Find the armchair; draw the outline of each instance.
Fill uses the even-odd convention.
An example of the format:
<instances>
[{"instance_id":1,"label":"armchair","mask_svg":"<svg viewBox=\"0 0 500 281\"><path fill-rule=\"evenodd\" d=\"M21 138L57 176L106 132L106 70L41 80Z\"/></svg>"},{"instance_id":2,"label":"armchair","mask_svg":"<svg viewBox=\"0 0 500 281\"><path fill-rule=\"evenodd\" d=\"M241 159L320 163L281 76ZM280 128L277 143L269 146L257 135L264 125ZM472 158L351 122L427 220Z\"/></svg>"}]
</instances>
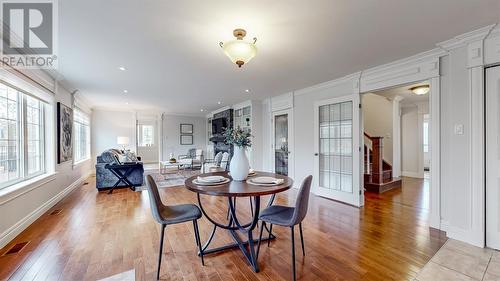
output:
<instances>
[{"instance_id":1,"label":"armchair","mask_svg":"<svg viewBox=\"0 0 500 281\"><path fill-rule=\"evenodd\" d=\"M203 163L203 151L202 149L198 149L192 148L194 149L190 149L186 155L179 155L178 158L178 162L184 166L188 166L192 168L197 167L201 167Z\"/></svg>"},{"instance_id":2,"label":"armchair","mask_svg":"<svg viewBox=\"0 0 500 281\"><path fill-rule=\"evenodd\" d=\"M203 173L214 172L223 171L227 171L229 167L230 158L230 154L227 152L221 153L223 152L219 152L214 158L215 159L205 159L201 168L201 172Z\"/></svg>"}]
</instances>

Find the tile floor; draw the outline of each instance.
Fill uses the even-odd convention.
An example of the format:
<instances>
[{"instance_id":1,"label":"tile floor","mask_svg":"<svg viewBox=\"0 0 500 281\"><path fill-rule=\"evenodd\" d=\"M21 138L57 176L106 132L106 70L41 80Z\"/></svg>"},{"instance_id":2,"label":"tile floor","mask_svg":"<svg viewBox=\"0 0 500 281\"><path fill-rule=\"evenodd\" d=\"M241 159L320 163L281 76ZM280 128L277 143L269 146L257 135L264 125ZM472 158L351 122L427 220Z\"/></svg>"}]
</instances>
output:
<instances>
[{"instance_id":1,"label":"tile floor","mask_svg":"<svg viewBox=\"0 0 500 281\"><path fill-rule=\"evenodd\" d=\"M495 250L479 248L450 238L445 244L424 267L419 273L415 280L421 281L454 280L495 281L500 281L500 252Z\"/></svg>"}]
</instances>

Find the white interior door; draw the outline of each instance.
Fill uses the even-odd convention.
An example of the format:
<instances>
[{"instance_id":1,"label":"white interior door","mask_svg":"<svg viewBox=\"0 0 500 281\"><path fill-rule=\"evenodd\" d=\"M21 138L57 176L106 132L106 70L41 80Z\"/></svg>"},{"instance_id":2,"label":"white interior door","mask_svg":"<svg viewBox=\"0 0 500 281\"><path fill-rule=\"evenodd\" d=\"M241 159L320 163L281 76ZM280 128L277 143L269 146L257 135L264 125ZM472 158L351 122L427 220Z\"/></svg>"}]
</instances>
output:
<instances>
[{"instance_id":1,"label":"white interior door","mask_svg":"<svg viewBox=\"0 0 500 281\"><path fill-rule=\"evenodd\" d=\"M350 204L356 206L362 206L360 191L361 176L360 171L360 122L359 95L350 95L348 96L326 100L315 103L315 164L315 194Z\"/></svg>"},{"instance_id":2,"label":"white interior door","mask_svg":"<svg viewBox=\"0 0 500 281\"><path fill-rule=\"evenodd\" d=\"M488 247L500 249L500 66L486 69L486 243Z\"/></svg>"},{"instance_id":3,"label":"white interior door","mask_svg":"<svg viewBox=\"0 0 500 281\"><path fill-rule=\"evenodd\" d=\"M158 163L159 159L159 145L157 136L158 132L157 128L158 128L156 120L137 120L137 153L141 158L142 162L147 163Z\"/></svg>"},{"instance_id":4,"label":"white interior door","mask_svg":"<svg viewBox=\"0 0 500 281\"><path fill-rule=\"evenodd\" d=\"M273 154L272 159L274 172L279 174L286 175L292 178L294 177L293 144L293 113L292 109L273 112L272 117L272 152Z\"/></svg>"}]
</instances>

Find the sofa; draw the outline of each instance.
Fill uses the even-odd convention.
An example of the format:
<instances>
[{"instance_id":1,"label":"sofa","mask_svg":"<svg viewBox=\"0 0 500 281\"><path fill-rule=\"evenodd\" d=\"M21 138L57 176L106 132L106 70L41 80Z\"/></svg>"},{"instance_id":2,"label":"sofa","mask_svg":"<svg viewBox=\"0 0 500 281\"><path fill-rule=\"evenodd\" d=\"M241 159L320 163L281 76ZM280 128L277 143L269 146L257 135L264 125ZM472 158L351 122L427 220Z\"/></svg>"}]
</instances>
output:
<instances>
[{"instance_id":1,"label":"sofa","mask_svg":"<svg viewBox=\"0 0 500 281\"><path fill-rule=\"evenodd\" d=\"M97 162L95 166L96 170L96 188L99 190L106 190L111 188L119 179L105 166L109 164L114 164L123 165L123 170L131 168L133 169L126 179L135 187L144 185L144 170L142 162L140 162L140 158L135 156L134 154L128 151L123 151L116 149L108 149L98 156L97 157ZM130 187L122 182L116 188L125 187Z\"/></svg>"}]
</instances>

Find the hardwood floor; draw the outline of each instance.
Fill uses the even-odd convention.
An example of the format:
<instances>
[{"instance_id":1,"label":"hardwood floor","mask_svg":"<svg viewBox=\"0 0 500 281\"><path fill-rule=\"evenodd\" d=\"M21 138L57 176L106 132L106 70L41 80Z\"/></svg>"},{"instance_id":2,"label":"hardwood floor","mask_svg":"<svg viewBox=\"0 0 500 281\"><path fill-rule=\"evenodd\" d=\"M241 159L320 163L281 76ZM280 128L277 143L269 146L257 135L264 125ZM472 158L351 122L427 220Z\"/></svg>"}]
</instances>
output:
<instances>
[{"instance_id":1,"label":"hardwood floor","mask_svg":"<svg viewBox=\"0 0 500 281\"><path fill-rule=\"evenodd\" d=\"M153 220L149 208L148 195L144 192L134 192L128 189L118 190L111 195L96 192L94 178L88 178L89 184L80 187L50 210L0 251L2 255L16 243L31 241L21 252L0 257L0 280L97 280L123 272L135 269L137 280L155 280L160 228ZM360 209L311 195L309 212L303 224L305 240L306 256L302 257L299 243L297 243L297 276L299 280L411 280L446 240L444 233L429 228L427 223L428 209L428 188L422 180L404 178L403 189L390 191L383 194L366 194L366 206ZM161 275L161 280L291 280L291 267L290 232L288 228L274 227L273 231L278 237L269 248L263 243L259 257L260 273L254 273L239 250L206 256L204 268L197 256L192 223L167 226ZM196 202L196 195L182 187L160 189L164 202L168 204ZM225 219L227 204L222 198L204 197L204 206L221 220ZM277 197L277 204L292 204L295 197L295 191L291 190ZM204 217L200 222L200 229L203 242L209 235L212 226ZM215 240L215 247L231 241L230 236L218 229ZM238 199L239 214L244 217L248 211L248 199ZM59 214L49 215L53 210L62 210Z\"/></svg>"}]
</instances>

